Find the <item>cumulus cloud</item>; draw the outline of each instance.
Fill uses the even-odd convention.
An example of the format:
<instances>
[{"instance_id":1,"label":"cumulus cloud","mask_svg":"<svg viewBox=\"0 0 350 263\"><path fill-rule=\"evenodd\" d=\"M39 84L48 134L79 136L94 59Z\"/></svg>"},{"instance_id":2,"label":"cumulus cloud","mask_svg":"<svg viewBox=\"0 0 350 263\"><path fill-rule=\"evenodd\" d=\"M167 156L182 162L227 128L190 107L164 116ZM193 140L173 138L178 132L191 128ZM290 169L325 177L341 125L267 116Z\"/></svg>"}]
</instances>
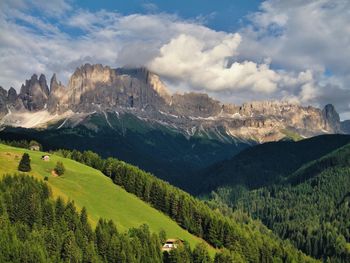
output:
<instances>
[{"instance_id":1,"label":"cumulus cloud","mask_svg":"<svg viewBox=\"0 0 350 263\"><path fill-rule=\"evenodd\" d=\"M313 82L303 86L298 93L291 93L305 103L310 103L321 106L326 101L334 103L341 112L350 115L350 104L339 97L339 93L349 101L350 90L348 84L350 80L350 17L349 13L350 7L350 1L344 0L330 0L308 1L301 0L289 1L269 0L262 3L260 11L252 14L249 17L251 24L241 29L242 43L238 49L242 58L255 61L267 57L271 58L274 66L289 71L302 71L309 70L313 72L314 78Z\"/></svg>"},{"instance_id":2,"label":"cumulus cloud","mask_svg":"<svg viewBox=\"0 0 350 263\"><path fill-rule=\"evenodd\" d=\"M205 39L199 39L189 35L181 34L173 39L168 43L161 47L159 56L155 58L149 63L149 67L160 74L178 81L187 82L192 86L201 89L205 89L213 91L218 91L228 89L235 90L248 89L259 92L272 92L276 89L279 78L278 74L269 68L268 64L257 64L250 61L234 62L229 66L229 59L237 55L237 49L241 41L241 36L238 34L227 34L220 37L216 38L216 42L207 43Z\"/></svg>"},{"instance_id":3,"label":"cumulus cloud","mask_svg":"<svg viewBox=\"0 0 350 263\"><path fill-rule=\"evenodd\" d=\"M216 31L203 25L201 19L184 20L172 14L156 13L154 7L149 14L135 14L124 16L116 12L102 10L95 12L74 8L65 0L42 1L6 0L0 2L0 84L7 88L13 86L18 89L21 83L33 73L45 73L48 77L55 72L64 83L76 67L84 63L102 63L113 67L124 66L146 66L158 74L175 89L205 91L216 97L238 103L249 100L264 99L286 99L319 106L329 102L335 103L338 109L345 114L350 111L348 100L349 96L350 66L350 17L347 12L350 8L350 2L345 0L295 1L270 0L263 2L259 11L248 16L249 23L237 32L226 32ZM42 16L33 15L33 9L42 11Z\"/></svg>"}]
</instances>

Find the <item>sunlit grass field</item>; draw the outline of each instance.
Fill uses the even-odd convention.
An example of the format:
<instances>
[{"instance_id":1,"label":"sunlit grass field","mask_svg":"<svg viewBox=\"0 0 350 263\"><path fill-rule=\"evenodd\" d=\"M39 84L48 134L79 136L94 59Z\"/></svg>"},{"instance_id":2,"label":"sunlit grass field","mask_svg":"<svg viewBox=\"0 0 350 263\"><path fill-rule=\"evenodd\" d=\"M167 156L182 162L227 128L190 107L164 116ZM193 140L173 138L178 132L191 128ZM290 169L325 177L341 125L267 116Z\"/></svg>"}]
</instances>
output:
<instances>
[{"instance_id":1,"label":"sunlit grass field","mask_svg":"<svg viewBox=\"0 0 350 263\"><path fill-rule=\"evenodd\" d=\"M99 218L111 219L116 223L117 227L120 231L124 231L132 227L137 227L145 223L150 227L151 231L158 232L163 228L166 232L168 237L186 240L190 243L192 248L202 240L183 229L167 216L157 210L113 183L109 178L105 176L99 171L69 159L64 158L50 153L50 161L44 161L40 159L45 153L41 152L12 147L0 144L0 177L7 173L12 174L17 172L18 164L24 152L26 152L30 155L32 172L27 173L42 181L47 175L49 185L55 198L60 196L67 200L74 200L76 206L79 210L84 206L87 208L90 218L91 225L95 226ZM64 175L57 177L53 176L51 173L55 166L57 161L62 161L66 169ZM211 246L209 249L211 256L216 252Z\"/></svg>"}]
</instances>

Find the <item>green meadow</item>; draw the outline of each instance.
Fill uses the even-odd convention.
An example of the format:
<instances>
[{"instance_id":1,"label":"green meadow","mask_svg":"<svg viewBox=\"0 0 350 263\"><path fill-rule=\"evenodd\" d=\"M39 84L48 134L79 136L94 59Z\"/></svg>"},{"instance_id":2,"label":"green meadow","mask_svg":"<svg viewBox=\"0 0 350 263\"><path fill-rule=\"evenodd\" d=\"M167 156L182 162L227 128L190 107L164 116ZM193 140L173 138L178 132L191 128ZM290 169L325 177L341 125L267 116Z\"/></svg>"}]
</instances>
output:
<instances>
[{"instance_id":1,"label":"green meadow","mask_svg":"<svg viewBox=\"0 0 350 263\"><path fill-rule=\"evenodd\" d=\"M112 182L108 177L104 176L101 172L72 160L67 159L50 153L50 161L44 161L40 159L45 153L36 151L32 151L20 148L16 148L0 144L0 176L8 173L12 174L17 172L17 167L23 153L26 152L30 155L32 172L27 173L43 181L47 175L49 185L55 198L60 196L66 200L74 200L76 207L80 209L85 206L87 208L91 224L95 226L99 218L111 219L116 223L117 227L120 231L125 231L129 228L133 227L137 227L145 223L150 227L151 231L158 232L162 229L165 230L169 238L178 238L186 240L190 243L192 248L198 243L203 241L203 240L191 234L187 231L183 229L175 222L165 215ZM65 174L59 177L55 176L51 173L55 166L57 161L62 161L66 169ZM209 247L210 255L215 254L215 248Z\"/></svg>"}]
</instances>

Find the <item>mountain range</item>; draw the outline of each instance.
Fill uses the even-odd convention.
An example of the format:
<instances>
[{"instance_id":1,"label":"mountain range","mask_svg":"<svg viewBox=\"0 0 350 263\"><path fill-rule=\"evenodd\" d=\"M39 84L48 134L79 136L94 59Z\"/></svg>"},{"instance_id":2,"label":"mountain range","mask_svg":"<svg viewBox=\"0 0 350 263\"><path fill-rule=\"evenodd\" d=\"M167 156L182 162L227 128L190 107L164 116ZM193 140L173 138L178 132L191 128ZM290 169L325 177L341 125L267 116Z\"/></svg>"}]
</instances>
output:
<instances>
[{"instance_id":1,"label":"mountain range","mask_svg":"<svg viewBox=\"0 0 350 263\"><path fill-rule=\"evenodd\" d=\"M19 94L12 87L7 91L1 88L0 93L0 117L2 126L16 126L28 128L48 127L55 123L61 123L54 128L73 127L84 121L90 116L97 113L103 114L108 125L113 128L109 121L107 113L112 113L118 116L129 113L146 122L155 123L165 126L188 137L195 136L205 137L222 141L238 140L263 142L280 140L291 135L306 137L328 133L340 133L348 130L347 124L342 125L338 114L332 104L326 105L322 110L311 106L306 107L287 102L265 101L249 102L242 105L226 104L212 98L206 94L200 93L171 94L159 76L149 71L145 68L121 68L113 69L107 66L85 64L75 70L69 80L67 87L58 81L54 73L48 86L46 78L42 73L39 77L35 74L21 86Z\"/></svg>"}]
</instances>

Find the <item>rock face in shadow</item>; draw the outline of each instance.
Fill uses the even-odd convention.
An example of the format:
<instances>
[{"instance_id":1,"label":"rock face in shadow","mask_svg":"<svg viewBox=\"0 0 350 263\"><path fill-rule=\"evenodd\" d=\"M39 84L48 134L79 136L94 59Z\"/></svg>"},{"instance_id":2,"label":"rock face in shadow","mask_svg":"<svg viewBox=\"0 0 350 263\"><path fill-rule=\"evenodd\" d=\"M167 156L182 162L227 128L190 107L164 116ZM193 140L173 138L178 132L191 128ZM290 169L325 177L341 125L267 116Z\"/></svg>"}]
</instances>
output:
<instances>
[{"instance_id":1,"label":"rock face in shadow","mask_svg":"<svg viewBox=\"0 0 350 263\"><path fill-rule=\"evenodd\" d=\"M18 98L17 92L12 86L8 91L7 97L8 103L14 105L16 102Z\"/></svg>"},{"instance_id":2,"label":"rock face in shadow","mask_svg":"<svg viewBox=\"0 0 350 263\"><path fill-rule=\"evenodd\" d=\"M30 80L26 80L25 84L21 87L20 91L19 96L22 101L24 108L30 111L34 111L41 110L47 107L47 104L49 96L49 90L47 85L45 76L42 73L39 78L39 80L36 74L33 74Z\"/></svg>"},{"instance_id":3,"label":"rock face in shadow","mask_svg":"<svg viewBox=\"0 0 350 263\"><path fill-rule=\"evenodd\" d=\"M326 130L331 130L335 132L337 132L341 131L341 127L339 114L336 111L333 105L331 104L327 104L322 111L323 117L325 122Z\"/></svg>"},{"instance_id":4,"label":"rock face in shadow","mask_svg":"<svg viewBox=\"0 0 350 263\"><path fill-rule=\"evenodd\" d=\"M325 106L323 110L313 107L307 107L286 102L270 101L261 101L245 103L243 105L225 104L202 93L171 94L157 75L144 68L119 68L115 69L99 64L86 64L77 68L70 78L67 87L61 84L57 79L55 74L51 77L49 90L44 74L39 77L35 74L22 85L19 95L12 87L8 92L3 89L0 93L0 118L4 116L11 110L33 112L46 110L53 115L62 115L67 112L89 115L95 112L109 112L130 113L145 121L168 126L188 136L203 136L223 141L238 138L262 142L279 140L285 137L307 137L327 133L339 133L345 131L340 122L339 115L331 104Z\"/></svg>"},{"instance_id":5,"label":"rock face in shadow","mask_svg":"<svg viewBox=\"0 0 350 263\"><path fill-rule=\"evenodd\" d=\"M345 134L350 134L350 120L344 120L346 121L342 121L341 124L341 128L342 132L347 133Z\"/></svg>"},{"instance_id":6,"label":"rock face in shadow","mask_svg":"<svg viewBox=\"0 0 350 263\"><path fill-rule=\"evenodd\" d=\"M7 94L8 93L5 89L0 86L0 118L4 117L8 112L7 103L8 103Z\"/></svg>"}]
</instances>

